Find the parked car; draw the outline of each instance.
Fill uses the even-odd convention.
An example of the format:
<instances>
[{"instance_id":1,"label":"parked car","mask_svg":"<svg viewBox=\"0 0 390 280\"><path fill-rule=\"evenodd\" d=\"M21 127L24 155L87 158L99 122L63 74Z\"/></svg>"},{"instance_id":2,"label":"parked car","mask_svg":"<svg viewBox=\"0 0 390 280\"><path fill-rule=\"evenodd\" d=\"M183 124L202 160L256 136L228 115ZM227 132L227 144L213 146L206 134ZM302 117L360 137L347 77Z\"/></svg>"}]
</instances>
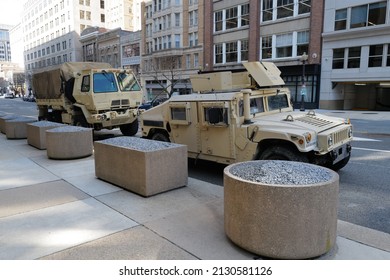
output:
<instances>
[{"instance_id":1,"label":"parked car","mask_svg":"<svg viewBox=\"0 0 390 280\"><path fill-rule=\"evenodd\" d=\"M5 93L4 96L6 98L15 98L15 96L14 92L10 91L9 91Z\"/></svg>"}]
</instances>

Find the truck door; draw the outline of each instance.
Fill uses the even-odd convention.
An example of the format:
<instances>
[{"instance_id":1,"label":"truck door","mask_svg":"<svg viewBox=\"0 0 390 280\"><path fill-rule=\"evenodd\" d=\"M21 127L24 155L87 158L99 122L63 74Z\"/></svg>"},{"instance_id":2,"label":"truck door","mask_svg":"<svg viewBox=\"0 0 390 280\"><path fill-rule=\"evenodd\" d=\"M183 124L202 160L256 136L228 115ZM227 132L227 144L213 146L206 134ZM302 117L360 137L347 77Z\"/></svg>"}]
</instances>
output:
<instances>
[{"instance_id":1,"label":"truck door","mask_svg":"<svg viewBox=\"0 0 390 280\"><path fill-rule=\"evenodd\" d=\"M235 158L234 143L234 126L230 122L230 102L202 102L199 108L199 114L201 145L201 153L207 155L228 158Z\"/></svg>"},{"instance_id":2,"label":"truck door","mask_svg":"<svg viewBox=\"0 0 390 280\"><path fill-rule=\"evenodd\" d=\"M198 154L200 150L198 127L196 120L197 120L197 111L196 102L171 102L169 105L169 122L171 129L171 136L175 143L187 145L188 152Z\"/></svg>"}]
</instances>

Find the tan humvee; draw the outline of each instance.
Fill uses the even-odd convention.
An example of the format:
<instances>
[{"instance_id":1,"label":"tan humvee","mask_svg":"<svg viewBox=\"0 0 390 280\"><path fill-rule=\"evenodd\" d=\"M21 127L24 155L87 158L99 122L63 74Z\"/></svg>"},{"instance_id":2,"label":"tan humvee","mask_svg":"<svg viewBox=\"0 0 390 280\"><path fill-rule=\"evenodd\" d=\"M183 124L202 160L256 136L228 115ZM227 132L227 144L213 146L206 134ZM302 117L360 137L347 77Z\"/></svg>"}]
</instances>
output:
<instances>
[{"instance_id":1,"label":"tan humvee","mask_svg":"<svg viewBox=\"0 0 390 280\"><path fill-rule=\"evenodd\" d=\"M119 127L121 131L124 135L133 135L137 133L138 129L138 108L142 101L142 92L139 84L135 76L131 70L117 69L113 69L108 63L80 62L71 62L56 66L46 71L34 73L32 79L33 85L33 89L39 111L39 120L44 119L62 123L94 128L96 131L104 128L109 129Z\"/></svg>"},{"instance_id":2,"label":"tan humvee","mask_svg":"<svg viewBox=\"0 0 390 280\"><path fill-rule=\"evenodd\" d=\"M229 71L198 74L190 78L194 89L199 94L173 96L166 102L142 113L140 117L143 137L164 141L168 141L188 145L188 157L213 161L226 164L251 160L271 159L288 160L308 162L325 166L338 170L347 164L351 153L352 127L348 120L320 115L312 111L307 112L294 111L290 102L290 94L288 88L283 87L284 82L280 77L280 71L273 63L249 62L243 64L248 71L238 72Z\"/></svg>"}]
</instances>

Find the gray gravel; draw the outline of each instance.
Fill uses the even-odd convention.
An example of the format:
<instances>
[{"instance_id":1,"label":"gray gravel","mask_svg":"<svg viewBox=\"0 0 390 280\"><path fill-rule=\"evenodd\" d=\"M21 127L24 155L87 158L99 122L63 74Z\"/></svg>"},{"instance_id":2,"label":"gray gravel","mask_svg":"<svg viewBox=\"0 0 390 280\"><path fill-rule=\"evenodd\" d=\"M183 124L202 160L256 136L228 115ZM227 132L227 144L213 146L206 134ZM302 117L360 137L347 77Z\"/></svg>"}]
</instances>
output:
<instances>
[{"instance_id":1,"label":"gray gravel","mask_svg":"<svg viewBox=\"0 0 390 280\"><path fill-rule=\"evenodd\" d=\"M32 124L33 125L39 127L44 127L59 126L63 126L67 124L63 124L49 121L38 121Z\"/></svg>"},{"instance_id":2,"label":"gray gravel","mask_svg":"<svg viewBox=\"0 0 390 280\"><path fill-rule=\"evenodd\" d=\"M127 148L140 151L153 151L175 147L182 146L180 145L168 142L163 142L159 141L140 138L136 137L131 137L123 136L121 137L117 137L99 141L101 143Z\"/></svg>"},{"instance_id":3,"label":"gray gravel","mask_svg":"<svg viewBox=\"0 0 390 280\"><path fill-rule=\"evenodd\" d=\"M49 130L47 131L54 132L71 132L86 131L90 131L93 129L91 128L87 128L75 126L66 125L64 126L60 126Z\"/></svg>"},{"instance_id":4,"label":"gray gravel","mask_svg":"<svg viewBox=\"0 0 390 280\"><path fill-rule=\"evenodd\" d=\"M289 161L249 161L247 162L239 163L232 166L229 170L231 174L245 180L260 183L276 185L305 185L321 183L329 181L332 177L332 171L315 165Z\"/></svg>"},{"instance_id":5,"label":"gray gravel","mask_svg":"<svg viewBox=\"0 0 390 280\"><path fill-rule=\"evenodd\" d=\"M7 122L36 122L36 119L30 118L28 117L18 116L14 118L12 118L7 120Z\"/></svg>"}]
</instances>

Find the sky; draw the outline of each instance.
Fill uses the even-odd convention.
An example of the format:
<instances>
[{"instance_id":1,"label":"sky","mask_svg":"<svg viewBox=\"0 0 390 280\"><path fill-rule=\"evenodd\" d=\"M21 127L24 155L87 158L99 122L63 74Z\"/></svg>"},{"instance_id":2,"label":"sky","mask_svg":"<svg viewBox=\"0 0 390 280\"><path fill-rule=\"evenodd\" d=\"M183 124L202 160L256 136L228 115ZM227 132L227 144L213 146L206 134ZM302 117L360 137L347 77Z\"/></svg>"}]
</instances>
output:
<instances>
[{"instance_id":1,"label":"sky","mask_svg":"<svg viewBox=\"0 0 390 280\"><path fill-rule=\"evenodd\" d=\"M0 24L15 25L21 22L20 16L24 0L0 0Z\"/></svg>"}]
</instances>

